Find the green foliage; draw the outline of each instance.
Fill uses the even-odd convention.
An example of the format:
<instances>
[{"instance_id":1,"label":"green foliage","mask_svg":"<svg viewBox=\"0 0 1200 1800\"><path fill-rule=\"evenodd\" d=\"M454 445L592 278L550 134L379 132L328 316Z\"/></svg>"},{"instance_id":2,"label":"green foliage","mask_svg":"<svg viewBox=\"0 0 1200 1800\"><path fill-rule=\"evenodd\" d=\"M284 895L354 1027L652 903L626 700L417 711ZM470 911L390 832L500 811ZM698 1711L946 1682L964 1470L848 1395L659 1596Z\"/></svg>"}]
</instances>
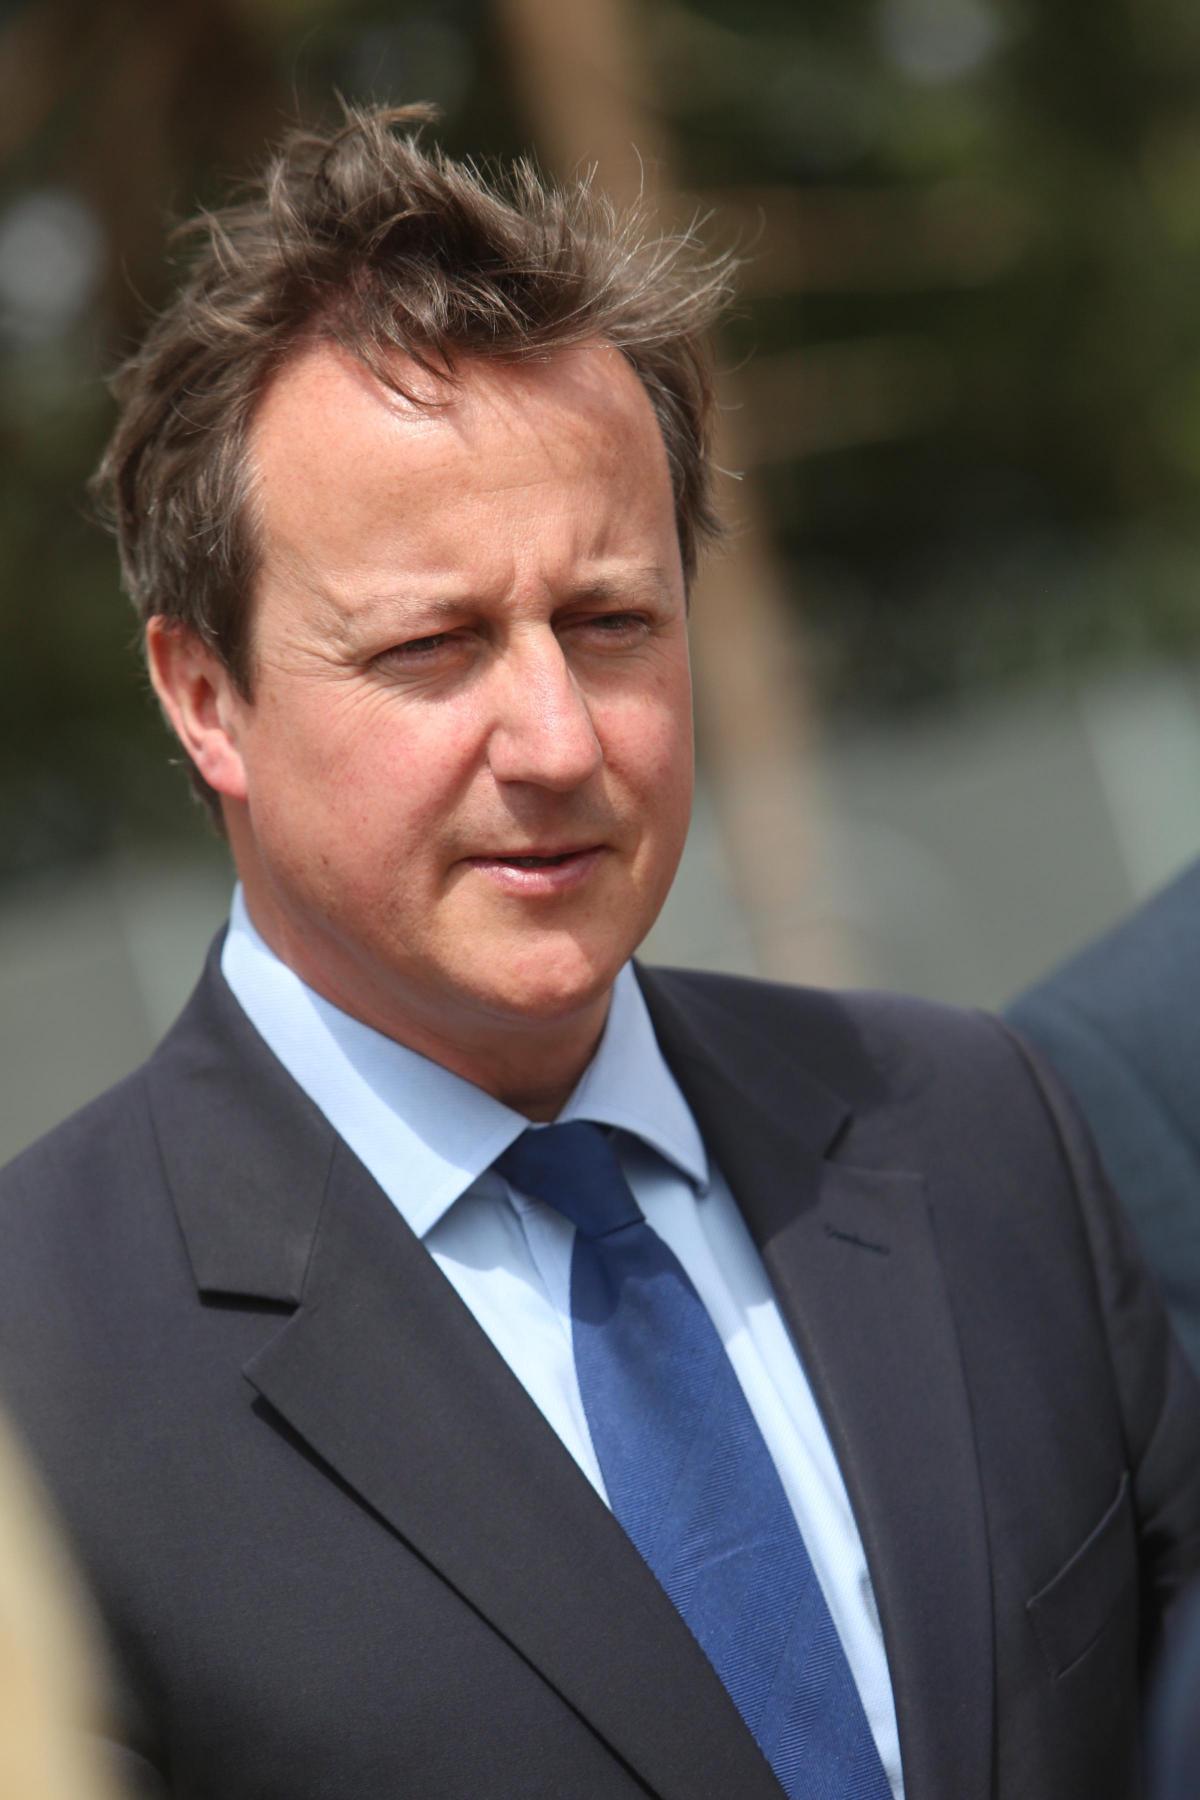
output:
<instances>
[{"instance_id":1,"label":"green foliage","mask_svg":"<svg viewBox=\"0 0 1200 1800\"><path fill-rule=\"evenodd\" d=\"M1195 653L1200 634L1200 17L1184 0L1059 0L1053 8L922 0L798 8L705 4L655 9L660 62L673 64L662 89L694 180L801 189L799 283L772 287L770 264L731 339L736 353L771 360L794 345L813 362L833 344L850 371L854 347L891 340L937 379L936 405L909 409L874 436L798 428L797 453L766 470L773 511L824 674L827 703L858 707L925 703L987 682L1103 658ZM804 282L804 217L821 229L867 217L875 250L843 258L842 277L817 255L815 280ZM738 30L751 42L745 58L733 54ZM899 255L890 216L912 252Z\"/></svg>"}]
</instances>

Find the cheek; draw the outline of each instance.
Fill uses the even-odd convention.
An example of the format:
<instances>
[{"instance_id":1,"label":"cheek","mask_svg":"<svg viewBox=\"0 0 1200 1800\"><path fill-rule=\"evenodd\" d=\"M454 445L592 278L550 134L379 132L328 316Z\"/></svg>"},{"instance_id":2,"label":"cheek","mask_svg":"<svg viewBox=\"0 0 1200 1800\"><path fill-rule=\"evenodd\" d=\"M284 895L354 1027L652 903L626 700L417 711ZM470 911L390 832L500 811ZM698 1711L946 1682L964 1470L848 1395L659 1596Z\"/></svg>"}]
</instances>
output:
<instances>
[{"instance_id":1,"label":"cheek","mask_svg":"<svg viewBox=\"0 0 1200 1800\"><path fill-rule=\"evenodd\" d=\"M296 704L259 719L253 772L260 802L343 832L378 837L396 834L411 836L427 832L433 821L447 816L471 776L474 721L443 707L406 709L391 695L376 692L368 696L325 697L320 705Z\"/></svg>"},{"instance_id":2,"label":"cheek","mask_svg":"<svg viewBox=\"0 0 1200 1800\"><path fill-rule=\"evenodd\" d=\"M612 721L609 736L610 762L628 791L636 795L646 814L665 829L677 829L681 819L685 828L692 795L694 754L690 706L676 694L661 694L652 705L644 705Z\"/></svg>"}]
</instances>

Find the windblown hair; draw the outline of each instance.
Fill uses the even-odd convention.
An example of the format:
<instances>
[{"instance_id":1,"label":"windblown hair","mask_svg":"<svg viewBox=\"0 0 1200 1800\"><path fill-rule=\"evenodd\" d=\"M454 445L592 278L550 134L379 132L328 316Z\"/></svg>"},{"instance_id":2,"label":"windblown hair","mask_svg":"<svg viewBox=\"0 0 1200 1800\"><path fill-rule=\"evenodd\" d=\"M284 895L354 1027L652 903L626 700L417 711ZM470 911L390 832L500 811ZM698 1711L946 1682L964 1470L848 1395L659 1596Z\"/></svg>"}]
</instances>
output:
<instances>
[{"instance_id":1,"label":"windblown hair","mask_svg":"<svg viewBox=\"0 0 1200 1800\"><path fill-rule=\"evenodd\" d=\"M344 347L394 390L405 392L396 353L451 381L467 359L522 360L590 340L603 340L624 354L649 395L667 448L685 576L692 577L700 544L718 530L711 497L710 432L713 395L705 335L728 295L731 258L707 254L692 232L666 237L649 233L641 209L622 216L583 179L565 188L550 186L524 159L490 175L417 142L434 109L420 106L348 110L340 128L327 135L298 132L289 137L244 199L217 212L202 212L175 234L191 255L187 279L113 381L120 417L92 488L117 535L125 586L143 622L158 613L191 628L217 653L247 697L252 696L251 604L256 548L247 447L256 404L274 373L301 342L322 338Z\"/></svg>"}]
</instances>

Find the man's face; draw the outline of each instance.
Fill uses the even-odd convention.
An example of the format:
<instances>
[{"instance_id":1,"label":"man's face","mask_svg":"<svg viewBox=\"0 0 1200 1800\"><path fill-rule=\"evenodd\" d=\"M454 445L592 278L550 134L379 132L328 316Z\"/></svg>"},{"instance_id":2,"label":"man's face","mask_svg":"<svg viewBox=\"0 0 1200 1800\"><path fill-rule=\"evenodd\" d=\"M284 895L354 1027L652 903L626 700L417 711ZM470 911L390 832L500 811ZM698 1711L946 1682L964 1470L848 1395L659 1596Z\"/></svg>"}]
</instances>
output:
<instances>
[{"instance_id":1,"label":"man's face","mask_svg":"<svg viewBox=\"0 0 1200 1800\"><path fill-rule=\"evenodd\" d=\"M428 385L438 404L422 410L382 389L362 367L331 346L310 347L284 368L265 396L251 437L263 560L254 598L252 704L222 683L218 707L235 774L224 781L231 838L253 918L277 951L318 990L374 1026L430 1052L505 1026L532 1027L589 1015L597 1030L613 977L653 923L674 875L687 829L692 785L691 711L684 591L666 456L646 394L619 352L597 344L520 366L468 363L457 386Z\"/></svg>"}]
</instances>

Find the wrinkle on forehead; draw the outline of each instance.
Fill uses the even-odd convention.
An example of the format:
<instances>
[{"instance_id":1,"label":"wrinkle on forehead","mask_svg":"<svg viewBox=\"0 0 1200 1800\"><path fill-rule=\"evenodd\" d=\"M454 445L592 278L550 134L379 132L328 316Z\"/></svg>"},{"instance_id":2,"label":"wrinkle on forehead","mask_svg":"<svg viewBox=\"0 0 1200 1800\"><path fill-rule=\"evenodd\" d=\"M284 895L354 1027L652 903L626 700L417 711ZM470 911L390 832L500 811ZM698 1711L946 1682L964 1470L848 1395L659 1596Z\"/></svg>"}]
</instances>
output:
<instances>
[{"instance_id":1,"label":"wrinkle on forehead","mask_svg":"<svg viewBox=\"0 0 1200 1800\"><path fill-rule=\"evenodd\" d=\"M381 381L366 364L335 343L319 339L284 362L261 395L250 432L251 455L257 456L270 420L277 411L295 412L290 403L298 387L324 394L330 405L356 404L363 410L391 416L399 429L418 438L447 433L466 444L487 418L518 431L531 429L531 400L564 425L573 417L580 430L593 434L603 414L642 412L657 428L648 394L618 348L600 340L519 360L472 357L441 375L398 353L394 358L398 388Z\"/></svg>"},{"instance_id":2,"label":"wrinkle on forehead","mask_svg":"<svg viewBox=\"0 0 1200 1800\"><path fill-rule=\"evenodd\" d=\"M600 343L569 348L529 363L470 361L447 383L414 365L410 369L415 400L390 389L343 349L324 343L311 345L282 369L262 399L250 439L260 548L284 579L309 585L312 563L334 532L352 545L360 521L365 535L390 511L402 531L407 491L417 511L429 506L444 481L446 512L474 494L532 491L578 471L592 481L624 478L635 437L659 469L664 493L671 487L665 451L649 399L632 368L614 347Z\"/></svg>"}]
</instances>

